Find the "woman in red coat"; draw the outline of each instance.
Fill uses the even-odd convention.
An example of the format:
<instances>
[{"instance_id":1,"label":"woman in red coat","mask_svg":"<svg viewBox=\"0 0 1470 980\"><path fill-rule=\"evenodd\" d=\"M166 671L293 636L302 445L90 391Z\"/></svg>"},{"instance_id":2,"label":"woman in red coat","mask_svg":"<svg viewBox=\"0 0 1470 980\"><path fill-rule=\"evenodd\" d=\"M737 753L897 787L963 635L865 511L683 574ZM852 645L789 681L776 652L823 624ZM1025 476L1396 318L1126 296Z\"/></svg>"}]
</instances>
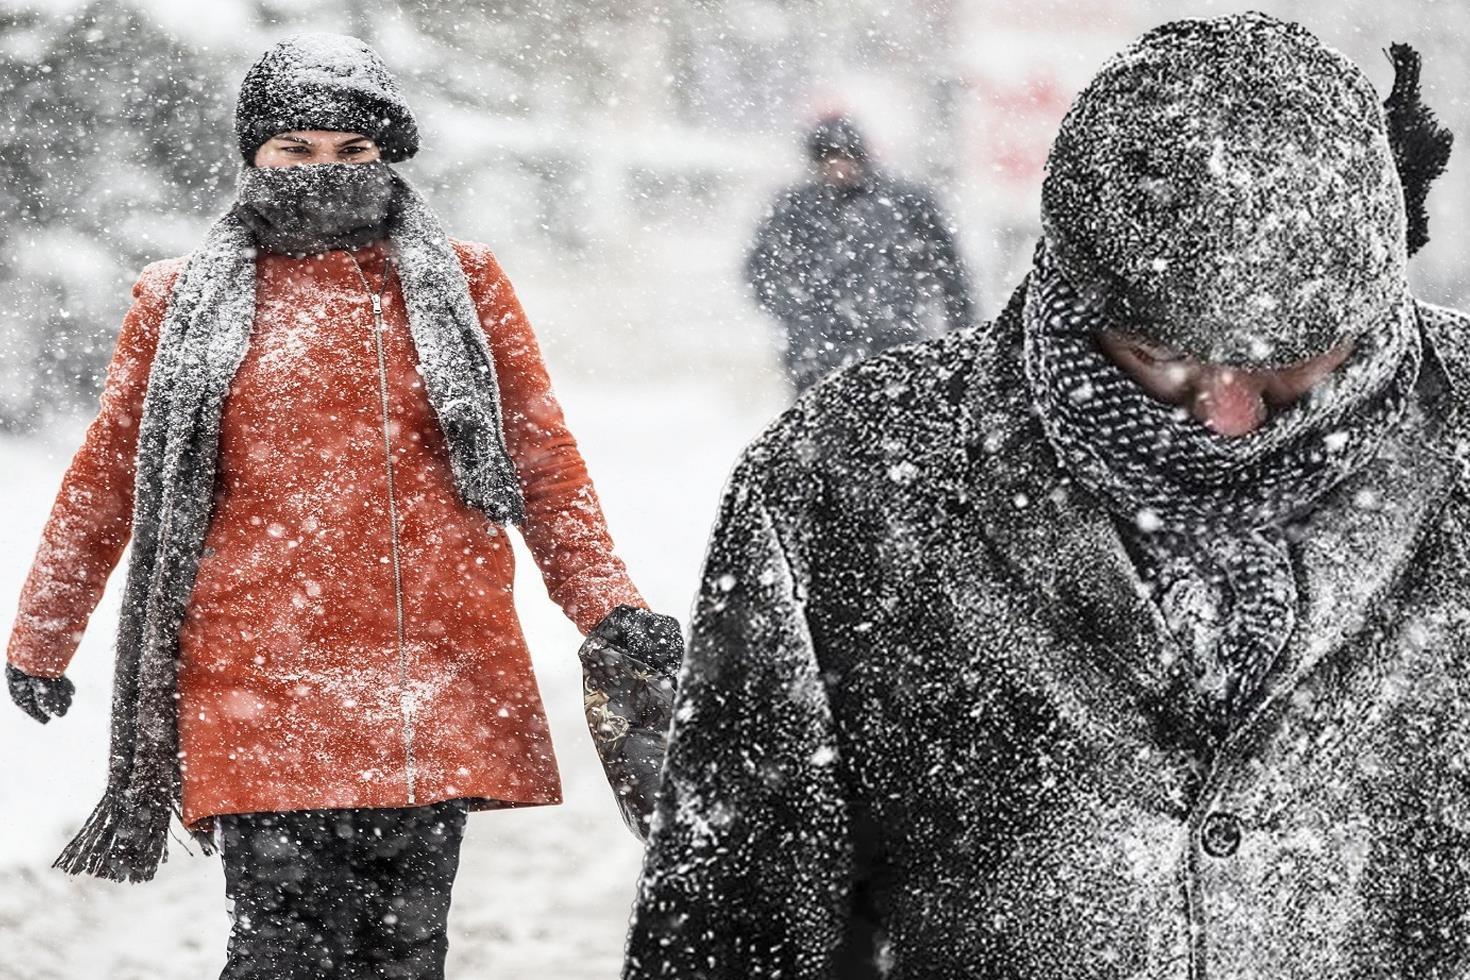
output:
<instances>
[{"instance_id":1,"label":"woman in red coat","mask_svg":"<svg viewBox=\"0 0 1470 980\"><path fill-rule=\"evenodd\" d=\"M511 286L487 247L446 239L432 211L389 165L417 152L416 124L386 66L361 41L333 35L300 35L277 44L245 76L235 123L245 163L236 204L188 259L156 263L142 273L109 370L99 412L66 475L25 588L7 654L11 696L41 721L65 712L72 689L63 674L125 544L133 542L120 624L109 792L58 865L120 880L147 880L164 856L170 812L221 847L236 920L225 977L442 976L447 910L466 810L559 803L560 788L547 725L513 602L509 524L520 525L552 597L581 629L667 667L681 649L676 623L648 612L610 541L591 481L553 395L535 338Z\"/></svg>"}]
</instances>

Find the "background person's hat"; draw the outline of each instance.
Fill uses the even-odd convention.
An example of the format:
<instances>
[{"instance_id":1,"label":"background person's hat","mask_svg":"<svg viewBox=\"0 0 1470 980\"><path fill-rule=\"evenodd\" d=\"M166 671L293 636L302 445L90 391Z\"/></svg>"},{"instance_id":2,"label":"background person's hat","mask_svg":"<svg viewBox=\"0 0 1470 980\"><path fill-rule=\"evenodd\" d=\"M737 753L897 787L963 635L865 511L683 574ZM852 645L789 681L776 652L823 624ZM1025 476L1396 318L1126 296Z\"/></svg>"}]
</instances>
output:
<instances>
[{"instance_id":1,"label":"background person's hat","mask_svg":"<svg viewBox=\"0 0 1470 980\"><path fill-rule=\"evenodd\" d=\"M297 130L328 130L359 133L375 140L385 160L395 163L413 156L420 146L417 126L393 75L381 58L367 44L350 36L314 33L289 36L270 49L249 69L243 81L236 108L235 130L242 155L249 164L260 146L277 134Z\"/></svg>"},{"instance_id":2,"label":"background person's hat","mask_svg":"<svg viewBox=\"0 0 1470 980\"><path fill-rule=\"evenodd\" d=\"M812 162L820 162L830 157L845 157L860 162L868 162L869 153L865 139L858 127L847 117L840 115L832 115L819 120L807 134L807 152Z\"/></svg>"}]
</instances>

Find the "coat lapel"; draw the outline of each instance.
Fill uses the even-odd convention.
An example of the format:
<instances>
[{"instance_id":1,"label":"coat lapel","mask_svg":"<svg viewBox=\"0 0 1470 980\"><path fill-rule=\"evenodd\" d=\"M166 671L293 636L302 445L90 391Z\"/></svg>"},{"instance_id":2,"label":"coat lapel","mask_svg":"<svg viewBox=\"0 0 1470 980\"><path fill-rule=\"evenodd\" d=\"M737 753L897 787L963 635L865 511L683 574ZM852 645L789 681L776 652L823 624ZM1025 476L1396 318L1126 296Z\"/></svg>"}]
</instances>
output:
<instances>
[{"instance_id":1,"label":"coat lapel","mask_svg":"<svg viewBox=\"0 0 1470 980\"><path fill-rule=\"evenodd\" d=\"M963 580L1001 562L1021 595L1029 596L1059 642L1016 653L1022 657L1059 656L1068 661L1056 675L1070 680L1099 675L1105 683L1085 695L1090 703L1111 705L1110 714L1127 705L1150 712L1177 700L1166 696L1177 682L1179 663L1176 649L1108 514L1064 477L1031 410L1020 365L1019 303L1014 299L981 344L961 408L958 443L963 453L946 468L959 476L949 493L960 502L963 518L944 561L960 580L950 594L964 604Z\"/></svg>"}]
</instances>

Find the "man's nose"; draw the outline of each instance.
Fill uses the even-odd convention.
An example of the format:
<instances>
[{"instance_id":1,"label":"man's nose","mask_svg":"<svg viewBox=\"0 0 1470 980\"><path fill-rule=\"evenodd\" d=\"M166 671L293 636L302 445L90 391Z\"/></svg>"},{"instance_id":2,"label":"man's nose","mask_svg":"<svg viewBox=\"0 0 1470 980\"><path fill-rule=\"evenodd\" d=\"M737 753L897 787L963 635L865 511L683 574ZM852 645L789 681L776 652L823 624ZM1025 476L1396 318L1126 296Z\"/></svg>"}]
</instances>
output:
<instances>
[{"instance_id":1,"label":"man's nose","mask_svg":"<svg viewBox=\"0 0 1470 980\"><path fill-rule=\"evenodd\" d=\"M1267 415L1262 384L1246 373L1226 368L1210 368L1205 371L1197 383L1191 408L1195 417L1217 433L1230 438L1243 436L1255 430L1265 422Z\"/></svg>"}]
</instances>

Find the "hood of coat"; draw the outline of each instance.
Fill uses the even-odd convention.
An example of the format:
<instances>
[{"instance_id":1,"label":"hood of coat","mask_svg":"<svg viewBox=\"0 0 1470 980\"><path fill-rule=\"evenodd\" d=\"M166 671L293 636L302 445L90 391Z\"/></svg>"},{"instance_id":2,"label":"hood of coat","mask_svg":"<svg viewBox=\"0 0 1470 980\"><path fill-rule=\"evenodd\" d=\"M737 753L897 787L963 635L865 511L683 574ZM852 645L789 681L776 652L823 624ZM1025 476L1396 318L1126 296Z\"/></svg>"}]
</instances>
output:
<instances>
[{"instance_id":1,"label":"hood of coat","mask_svg":"<svg viewBox=\"0 0 1470 980\"><path fill-rule=\"evenodd\" d=\"M1254 13L1203 20L1180 20L1153 30L1107 62L1070 108L1049 155L1042 199L1044 233L1069 281L1104 302L1117 326L1201 361L1275 367L1321 354L1343 339L1376 330L1406 294L1406 227L1404 197L1379 100L1363 71L1299 25Z\"/></svg>"}]
</instances>

